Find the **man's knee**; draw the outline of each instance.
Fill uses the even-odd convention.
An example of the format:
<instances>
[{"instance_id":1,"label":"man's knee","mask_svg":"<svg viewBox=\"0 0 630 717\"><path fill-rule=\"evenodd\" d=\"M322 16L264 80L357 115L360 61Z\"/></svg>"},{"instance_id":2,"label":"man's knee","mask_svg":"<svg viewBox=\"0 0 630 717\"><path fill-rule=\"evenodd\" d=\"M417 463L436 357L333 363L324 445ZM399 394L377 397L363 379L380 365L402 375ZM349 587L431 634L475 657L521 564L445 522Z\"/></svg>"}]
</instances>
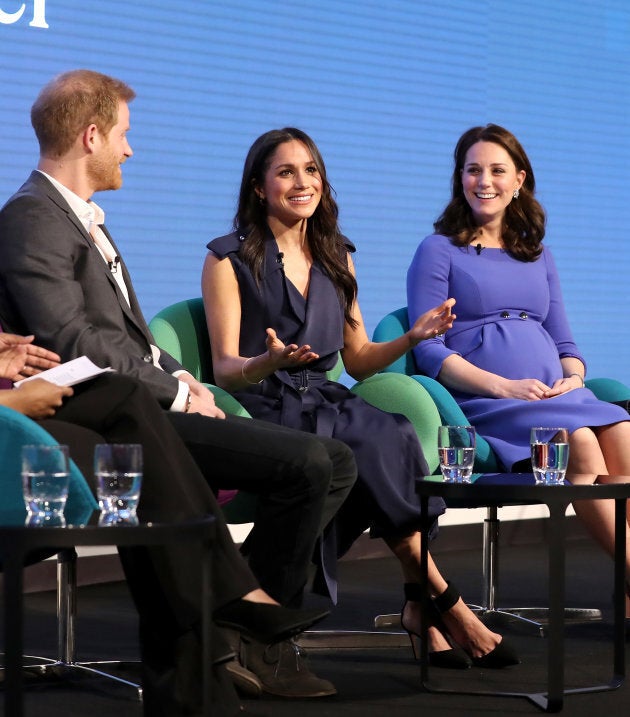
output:
<instances>
[{"instance_id":1,"label":"man's knee","mask_svg":"<svg viewBox=\"0 0 630 717\"><path fill-rule=\"evenodd\" d=\"M338 440L314 437L303 453L303 462L300 472L302 481L308 485L312 494L326 496L329 492L344 489L349 490L356 480L357 472L356 464L353 452L347 445Z\"/></svg>"},{"instance_id":2,"label":"man's knee","mask_svg":"<svg viewBox=\"0 0 630 717\"><path fill-rule=\"evenodd\" d=\"M327 452L331 464L332 478L332 483L338 489L345 488L349 489L355 483L357 475L357 467L354 453L348 445L337 439L324 438L320 438Z\"/></svg>"},{"instance_id":3,"label":"man's knee","mask_svg":"<svg viewBox=\"0 0 630 717\"><path fill-rule=\"evenodd\" d=\"M304 442L298 457L287 467L291 474L290 481L294 487L307 492L313 496L326 496L329 491L334 472L333 460L327 447L317 437Z\"/></svg>"},{"instance_id":4,"label":"man's knee","mask_svg":"<svg viewBox=\"0 0 630 717\"><path fill-rule=\"evenodd\" d=\"M333 457L333 475L338 477L338 482L350 486L356 481L358 471L354 453L348 445L339 441L335 441L336 445L336 451Z\"/></svg>"}]
</instances>

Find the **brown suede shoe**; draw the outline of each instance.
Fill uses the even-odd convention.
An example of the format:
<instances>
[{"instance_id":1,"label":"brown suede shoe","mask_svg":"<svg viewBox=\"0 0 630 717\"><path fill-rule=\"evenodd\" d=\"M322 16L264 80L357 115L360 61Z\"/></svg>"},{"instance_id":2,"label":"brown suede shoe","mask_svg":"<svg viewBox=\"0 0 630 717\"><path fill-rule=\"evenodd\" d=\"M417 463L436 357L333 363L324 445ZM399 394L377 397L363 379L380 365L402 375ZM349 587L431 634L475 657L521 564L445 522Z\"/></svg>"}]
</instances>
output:
<instances>
[{"instance_id":1,"label":"brown suede shoe","mask_svg":"<svg viewBox=\"0 0 630 717\"><path fill-rule=\"evenodd\" d=\"M273 644L265 644L242 636L239 660L241 666L255 675L260 682L263 693L286 698L310 698L334 695L337 691L333 684L327 680L318 677L309 670L303 652L291 639Z\"/></svg>"},{"instance_id":2,"label":"brown suede shoe","mask_svg":"<svg viewBox=\"0 0 630 717\"><path fill-rule=\"evenodd\" d=\"M243 696L251 698L259 698L263 692L263 687L261 682L256 675L241 664L238 659L234 659L226 664L226 669L238 693Z\"/></svg>"}]
</instances>

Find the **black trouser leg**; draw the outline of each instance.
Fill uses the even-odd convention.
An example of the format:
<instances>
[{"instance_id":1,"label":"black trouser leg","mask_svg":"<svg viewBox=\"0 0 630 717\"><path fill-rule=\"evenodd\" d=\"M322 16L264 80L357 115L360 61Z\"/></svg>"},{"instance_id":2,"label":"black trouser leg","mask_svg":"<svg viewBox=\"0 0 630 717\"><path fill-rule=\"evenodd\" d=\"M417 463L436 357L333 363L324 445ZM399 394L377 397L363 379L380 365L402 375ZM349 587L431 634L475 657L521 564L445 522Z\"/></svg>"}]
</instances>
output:
<instances>
[{"instance_id":1,"label":"black trouser leg","mask_svg":"<svg viewBox=\"0 0 630 717\"><path fill-rule=\"evenodd\" d=\"M213 489L240 489L254 494L258 497L252 533L247 543L250 566L263 588L283 605L299 604L305 586L316 540L349 491L355 476L354 460L349 449L337 441L320 439L312 435L258 420L230 417L225 420L209 419L197 414L169 414L169 418L186 444Z\"/></svg>"}]
</instances>

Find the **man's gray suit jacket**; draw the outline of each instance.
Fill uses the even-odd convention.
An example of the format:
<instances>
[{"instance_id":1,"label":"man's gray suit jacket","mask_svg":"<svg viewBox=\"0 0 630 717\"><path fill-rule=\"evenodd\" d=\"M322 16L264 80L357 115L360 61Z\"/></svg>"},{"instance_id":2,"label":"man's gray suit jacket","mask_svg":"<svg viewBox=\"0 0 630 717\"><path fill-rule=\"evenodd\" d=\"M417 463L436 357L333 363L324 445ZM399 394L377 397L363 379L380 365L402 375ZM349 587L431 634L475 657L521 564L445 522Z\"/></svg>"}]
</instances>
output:
<instances>
[{"instance_id":1,"label":"man's gray suit jacket","mask_svg":"<svg viewBox=\"0 0 630 717\"><path fill-rule=\"evenodd\" d=\"M5 330L20 334L34 334L38 344L59 353L64 361L85 355L101 367L109 366L124 374L136 377L146 384L164 408L169 408L177 393L178 381L171 373L183 368L173 357L163 352L159 360L164 372L154 366L150 344L154 342L138 303L128 271L123 261L118 265L129 291L129 306L92 239L61 194L42 173L35 171L0 211L0 323ZM117 254L116 245L103 227Z\"/></svg>"}]
</instances>

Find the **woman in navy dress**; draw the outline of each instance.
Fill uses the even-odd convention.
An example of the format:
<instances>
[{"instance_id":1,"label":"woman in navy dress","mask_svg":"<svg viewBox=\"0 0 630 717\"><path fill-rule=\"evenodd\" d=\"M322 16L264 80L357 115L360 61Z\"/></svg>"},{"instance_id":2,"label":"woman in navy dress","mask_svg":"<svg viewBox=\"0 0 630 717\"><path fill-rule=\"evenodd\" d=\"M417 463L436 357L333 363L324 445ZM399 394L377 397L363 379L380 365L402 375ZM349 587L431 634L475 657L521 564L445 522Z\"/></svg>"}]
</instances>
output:
<instances>
[{"instance_id":1,"label":"woman in navy dress","mask_svg":"<svg viewBox=\"0 0 630 717\"><path fill-rule=\"evenodd\" d=\"M456 147L451 201L433 227L436 233L423 239L408 271L408 307L410 321L447 296L457 300L458 320L448 335L423 342L413 350L418 369L448 386L470 423L487 439L507 471L530 459L529 434L532 426L566 426L570 431L569 481L576 482L615 482L614 475L630 476L630 417L622 408L599 400L584 385L586 364L574 342L564 309L558 276L551 252L542 243L545 231L545 212L535 198L535 176L524 150L515 137L501 126L474 127L462 135ZM613 508L606 501L576 503L575 510L597 540L613 555ZM630 584L626 615L630 615ZM625 571L630 577L630 561Z\"/></svg>"},{"instance_id":2,"label":"woman in navy dress","mask_svg":"<svg viewBox=\"0 0 630 717\"><path fill-rule=\"evenodd\" d=\"M391 342L376 344L368 340L356 299L357 288L351 255L355 247L339 232L336 207L320 153L311 139L299 130L291 128L266 132L252 146L245 162L234 232L209 242L202 283L216 383L234 394L254 417L343 440L354 450L359 478L323 542L340 556L368 526L373 537L382 537L400 561L407 589L402 622L412 635L420 633L420 563L419 508L413 480L429 471L413 426L402 416L386 413L366 403L341 384L327 380L326 372L335 366L340 351L348 373L359 381L375 373L427 337L441 335L453 325L452 300L444 299L417 319L407 334ZM517 661L510 648L474 616L430 561L430 590L460 646L451 645L441 618L427 616L430 626L430 657L433 664L448 667L468 667L472 663L498 667ZM434 519L445 509L442 501L433 501L430 507Z\"/></svg>"}]
</instances>

